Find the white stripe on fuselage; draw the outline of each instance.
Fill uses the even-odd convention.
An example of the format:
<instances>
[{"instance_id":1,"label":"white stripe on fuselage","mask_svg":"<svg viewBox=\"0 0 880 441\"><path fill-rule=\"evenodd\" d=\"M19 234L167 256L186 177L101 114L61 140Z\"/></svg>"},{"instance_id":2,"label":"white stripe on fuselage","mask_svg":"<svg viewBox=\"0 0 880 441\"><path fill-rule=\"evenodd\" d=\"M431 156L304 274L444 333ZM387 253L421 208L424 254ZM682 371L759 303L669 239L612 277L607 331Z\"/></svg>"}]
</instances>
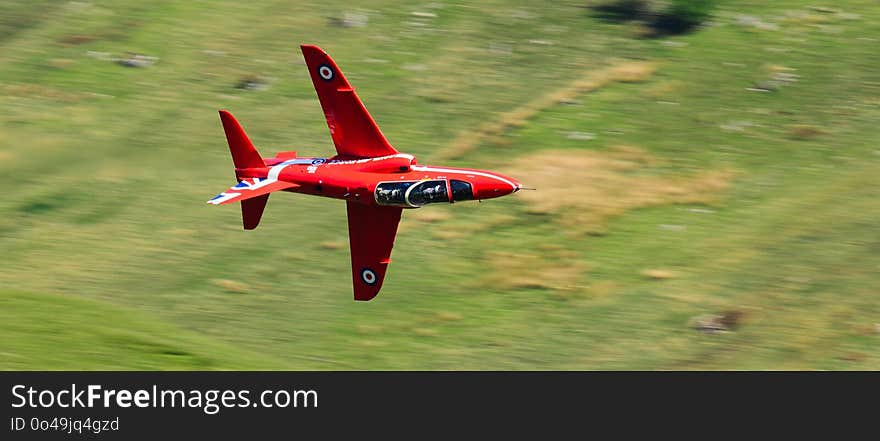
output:
<instances>
[{"instance_id":1,"label":"white stripe on fuselage","mask_svg":"<svg viewBox=\"0 0 880 441\"><path fill-rule=\"evenodd\" d=\"M397 154L380 157L371 158L373 161L392 158L398 157L407 159L412 160L416 158L412 155L403 153L399 153Z\"/></svg>"},{"instance_id":2,"label":"white stripe on fuselage","mask_svg":"<svg viewBox=\"0 0 880 441\"><path fill-rule=\"evenodd\" d=\"M277 181L281 172L287 167L291 165L324 165L353 164L364 163L373 161L377 161L394 158L404 158L413 161L414 157L412 154L399 153L397 154L370 158L366 158L354 160L338 160L326 158L300 158L284 161L270 168L267 178L274 181ZM321 162L315 163L317 161Z\"/></svg>"},{"instance_id":3,"label":"white stripe on fuselage","mask_svg":"<svg viewBox=\"0 0 880 441\"><path fill-rule=\"evenodd\" d=\"M414 159L414 156L410 154L399 153L397 154L377 157L358 159L350 160L328 159L326 162L327 165L350 164L357 164L394 158L403 158L407 159L411 161Z\"/></svg>"},{"instance_id":4,"label":"white stripe on fuselage","mask_svg":"<svg viewBox=\"0 0 880 441\"><path fill-rule=\"evenodd\" d=\"M312 164L313 161L317 159L324 159L322 158L300 158L296 159L285 161L274 166L270 169L268 173L267 178L276 182L279 178L279 176L283 169L291 165L300 164Z\"/></svg>"},{"instance_id":5,"label":"white stripe on fuselage","mask_svg":"<svg viewBox=\"0 0 880 441\"><path fill-rule=\"evenodd\" d=\"M439 168L424 166L414 166L410 166L413 171L426 171L457 174L470 175L476 175L495 179L506 183L511 186L514 190L518 188L517 185L510 181L499 176L488 173L468 170L459 170Z\"/></svg>"}]
</instances>

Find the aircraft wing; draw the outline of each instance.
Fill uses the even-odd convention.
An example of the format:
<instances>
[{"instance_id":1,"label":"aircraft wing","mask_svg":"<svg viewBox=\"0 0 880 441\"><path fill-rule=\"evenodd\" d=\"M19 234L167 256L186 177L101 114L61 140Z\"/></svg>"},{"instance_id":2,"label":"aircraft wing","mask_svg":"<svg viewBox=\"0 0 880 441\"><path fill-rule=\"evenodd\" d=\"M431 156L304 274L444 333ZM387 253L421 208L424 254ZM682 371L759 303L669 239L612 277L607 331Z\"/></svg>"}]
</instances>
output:
<instances>
[{"instance_id":1,"label":"aircraft wing","mask_svg":"<svg viewBox=\"0 0 880 441\"><path fill-rule=\"evenodd\" d=\"M326 119L334 143L338 154L344 156L364 158L393 155L398 153L388 141L334 61L319 47L311 45L302 45L301 48Z\"/></svg>"},{"instance_id":2,"label":"aircraft wing","mask_svg":"<svg viewBox=\"0 0 880 441\"><path fill-rule=\"evenodd\" d=\"M390 257L400 218L402 209L398 207L379 207L348 201L347 207L353 283L355 300L365 301L374 298L381 289L388 265L391 261Z\"/></svg>"},{"instance_id":3,"label":"aircraft wing","mask_svg":"<svg viewBox=\"0 0 880 441\"><path fill-rule=\"evenodd\" d=\"M253 198L273 192L290 188L297 187L298 184L287 182L269 178L249 178L242 180L228 190L207 201L210 204L218 205L241 201Z\"/></svg>"}]
</instances>

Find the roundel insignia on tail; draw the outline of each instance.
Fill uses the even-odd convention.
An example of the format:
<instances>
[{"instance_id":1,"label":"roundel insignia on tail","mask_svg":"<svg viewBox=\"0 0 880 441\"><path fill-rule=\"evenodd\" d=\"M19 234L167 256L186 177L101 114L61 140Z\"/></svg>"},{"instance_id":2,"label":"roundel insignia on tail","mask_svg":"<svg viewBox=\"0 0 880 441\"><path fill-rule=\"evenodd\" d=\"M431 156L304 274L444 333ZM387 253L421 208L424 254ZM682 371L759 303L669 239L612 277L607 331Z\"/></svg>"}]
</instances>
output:
<instances>
[{"instance_id":1,"label":"roundel insignia on tail","mask_svg":"<svg viewBox=\"0 0 880 441\"><path fill-rule=\"evenodd\" d=\"M369 285L374 285L377 281L377 277L374 271L368 268L366 268L361 271L361 278L363 282Z\"/></svg>"},{"instance_id":2,"label":"roundel insignia on tail","mask_svg":"<svg viewBox=\"0 0 880 441\"><path fill-rule=\"evenodd\" d=\"M329 65L325 64L321 64L318 68L318 73L321 78L326 81L331 81L334 76L334 71Z\"/></svg>"}]
</instances>

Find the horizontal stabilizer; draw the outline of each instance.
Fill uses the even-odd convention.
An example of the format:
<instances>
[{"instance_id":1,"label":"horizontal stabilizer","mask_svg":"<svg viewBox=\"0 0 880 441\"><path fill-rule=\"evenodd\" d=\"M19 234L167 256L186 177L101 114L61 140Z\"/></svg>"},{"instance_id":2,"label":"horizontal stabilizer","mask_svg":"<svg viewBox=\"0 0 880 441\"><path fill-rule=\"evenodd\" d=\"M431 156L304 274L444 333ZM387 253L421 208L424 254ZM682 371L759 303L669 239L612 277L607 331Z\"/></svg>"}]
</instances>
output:
<instances>
[{"instance_id":1,"label":"horizontal stabilizer","mask_svg":"<svg viewBox=\"0 0 880 441\"><path fill-rule=\"evenodd\" d=\"M206 202L210 204L219 205L250 199L255 197L290 188L298 187L299 185L290 182L280 181L269 178L250 178L241 180L238 184L223 192Z\"/></svg>"}]
</instances>

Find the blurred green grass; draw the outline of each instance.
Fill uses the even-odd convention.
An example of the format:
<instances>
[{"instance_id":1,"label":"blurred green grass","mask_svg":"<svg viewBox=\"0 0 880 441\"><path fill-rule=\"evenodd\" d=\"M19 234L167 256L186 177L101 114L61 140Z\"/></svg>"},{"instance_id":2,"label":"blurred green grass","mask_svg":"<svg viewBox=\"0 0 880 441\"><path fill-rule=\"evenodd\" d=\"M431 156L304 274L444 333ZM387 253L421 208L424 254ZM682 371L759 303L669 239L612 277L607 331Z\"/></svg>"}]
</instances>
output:
<instances>
[{"instance_id":1,"label":"blurred green grass","mask_svg":"<svg viewBox=\"0 0 880 441\"><path fill-rule=\"evenodd\" d=\"M195 369L203 370L222 369L269 369L279 367L278 361L255 352L243 351L239 349L162 322L153 317L102 302L61 295L37 295L2 291L0 295L0 338L4 369L40 369L53 370L80 369L91 366L103 369L174 369L178 370Z\"/></svg>"},{"instance_id":2,"label":"blurred green grass","mask_svg":"<svg viewBox=\"0 0 880 441\"><path fill-rule=\"evenodd\" d=\"M3 295L0 369L878 369L880 238L877 233L880 120L880 6L869 0L838 1L829 13L791 0L772 2L723 1L708 27L682 37L641 39L636 25L599 21L581 1L539 6L524 1L471 3L368 1L355 8L343 2L9 2L10 18L0 22L0 182L9 190L0 201L0 286L15 293ZM208 207L203 201L230 185L231 164L215 110L224 107L234 112L264 155L295 148L303 155L328 155L333 148L298 48L300 42L318 44L333 55L394 145L426 162L516 171L526 186L549 150L610 157L624 145L651 159L628 173L664 180L721 170L736 172L713 204L635 204L588 235L563 222L584 206L560 204L550 212L538 211L521 195L480 203L428 208L405 214L383 293L369 304L352 302L343 204L335 201L284 194L273 196L259 230L243 233L237 208ZM480 137L482 128L593 73L634 61L656 63L657 71L638 82L612 82L538 111L492 136ZM732 311L743 317L733 332L708 335L691 328L694 317ZM159 57L156 64L139 70L107 61L128 53ZM592 183L575 169L552 184L570 186L573 198ZM236 90L239 79L254 75L267 79L268 90ZM476 148L452 156L456 144L476 135ZM597 205L620 196L611 189L594 196Z\"/></svg>"}]
</instances>

